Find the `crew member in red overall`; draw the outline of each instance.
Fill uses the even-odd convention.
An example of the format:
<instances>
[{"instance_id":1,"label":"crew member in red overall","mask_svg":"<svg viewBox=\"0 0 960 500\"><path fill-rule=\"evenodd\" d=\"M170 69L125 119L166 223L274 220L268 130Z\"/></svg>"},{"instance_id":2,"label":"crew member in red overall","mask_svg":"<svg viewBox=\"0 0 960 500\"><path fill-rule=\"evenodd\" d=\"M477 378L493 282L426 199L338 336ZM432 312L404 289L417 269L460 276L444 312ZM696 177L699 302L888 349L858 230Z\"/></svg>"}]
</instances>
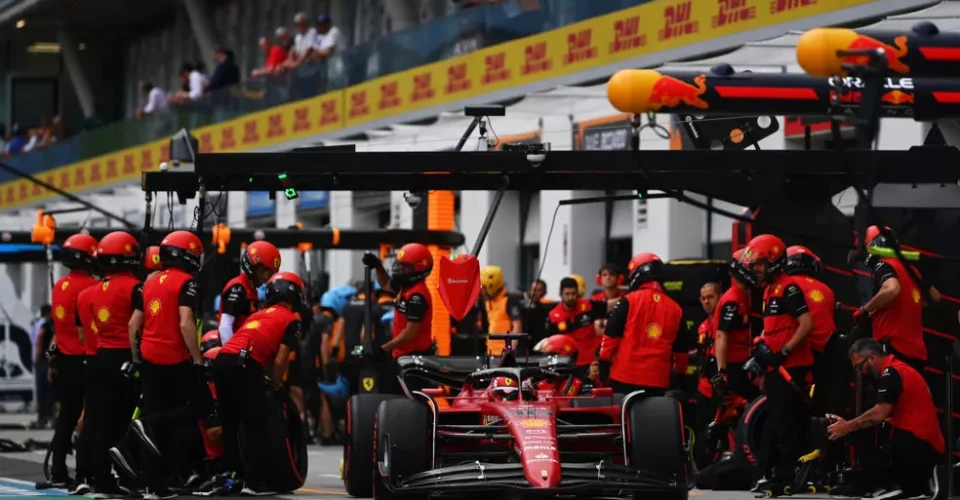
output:
<instances>
[{"instance_id":1,"label":"crew member in red overall","mask_svg":"<svg viewBox=\"0 0 960 500\"><path fill-rule=\"evenodd\" d=\"M409 355L429 355L433 353L431 295L425 281L433 269L433 257L428 248L420 243L409 243L400 248L396 256L389 276L379 258L369 252L362 257L364 265L375 270L382 291L396 294L395 307L395 314L392 327L392 339L382 345L382 351L391 353L394 359ZM403 394L403 390L400 384L395 384L394 393Z\"/></svg>"},{"instance_id":2,"label":"crew member in red overall","mask_svg":"<svg viewBox=\"0 0 960 500\"><path fill-rule=\"evenodd\" d=\"M813 326L813 321L802 291L785 271L786 263L786 245L776 236L767 234L754 237L744 250L741 262L753 272L757 283L765 287L763 301L763 347L756 348L753 354L768 371L762 384L769 409L768 422L764 429L762 441L764 445L758 456L760 471L772 474L762 488L776 489L793 484L795 463L807 450L807 437L809 425L809 410L804 398L803 387L809 380L814 361L808 338ZM783 365L798 386L791 385L777 370Z\"/></svg>"},{"instance_id":3,"label":"crew member in red overall","mask_svg":"<svg viewBox=\"0 0 960 500\"><path fill-rule=\"evenodd\" d=\"M717 309L712 319L712 327L716 337L713 352L716 362L717 371L711 381L714 387L725 395L729 390L748 400L752 400L757 394L756 387L751 383L743 366L750 358L752 353L751 312L751 290L754 280L749 270L743 266L739 259L742 255L742 250L734 254L729 266L729 273L731 277L731 286L720 298Z\"/></svg>"},{"instance_id":4,"label":"crew member in red overall","mask_svg":"<svg viewBox=\"0 0 960 500\"><path fill-rule=\"evenodd\" d=\"M228 281L225 285L221 295L218 330L220 334L221 343L225 344L232 337L235 327L243 324L249 315L256 311L258 299L257 288L267 282L271 276L279 271L281 263L281 255L278 249L272 244L265 241L257 241L246 246L241 254L240 261L241 274Z\"/></svg>"},{"instance_id":5,"label":"crew member in red overall","mask_svg":"<svg viewBox=\"0 0 960 500\"><path fill-rule=\"evenodd\" d=\"M275 494L266 484L269 467L263 461L267 414L261 398L253 396L264 392L264 374L269 376L274 392L281 389L292 349L298 345L302 324L299 312L305 302L303 281L296 274L289 272L279 272L267 281L267 297L266 308L251 315L228 341L224 343L213 363L216 390L223 427L225 459L228 469L236 472L244 479L241 494L248 496L262 496ZM241 425L244 433L242 449L237 437Z\"/></svg>"},{"instance_id":6,"label":"crew member in red overall","mask_svg":"<svg viewBox=\"0 0 960 500\"><path fill-rule=\"evenodd\" d=\"M693 344L692 334L682 329L682 308L665 293L661 283L664 273L664 265L659 257L651 253L642 253L633 257L628 265L628 283L630 291L618 301L610 315L600 349L600 380L606 382L617 393L627 394L639 390L645 390L644 396L662 396L670 385L674 368L679 373L685 373L688 365L689 349Z\"/></svg>"},{"instance_id":7,"label":"crew member in red overall","mask_svg":"<svg viewBox=\"0 0 960 500\"><path fill-rule=\"evenodd\" d=\"M850 350L850 360L863 377L876 379L877 403L857 418L847 421L836 415L826 415L835 422L826 429L834 441L860 429L867 429L885 421L893 428L889 439L891 463L889 469L875 472L874 476L878 485L888 485L891 478L899 485L902 495L888 498L914 498L931 494L933 498L938 498L939 489L946 486L941 472L945 443L931 393L922 375L909 365L893 355L885 354L883 346L875 340L867 338L858 340ZM878 439L875 432L864 431L850 436L856 441L869 445L876 443ZM929 491L930 478L934 479L934 491Z\"/></svg>"},{"instance_id":8,"label":"crew member in red overall","mask_svg":"<svg viewBox=\"0 0 960 500\"><path fill-rule=\"evenodd\" d=\"M619 298L623 296L623 292L620 288L624 281L623 275L619 269L615 264L609 263L601 268L596 277L596 283L601 289L595 291L589 300L596 301L607 301L608 305L608 311L612 310Z\"/></svg>"},{"instance_id":9,"label":"crew member in red overall","mask_svg":"<svg viewBox=\"0 0 960 500\"><path fill-rule=\"evenodd\" d=\"M787 248L786 273L794 278L794 282L802 290L813 319L813 328L808 339L816 361L822 356L824 348L836 330L835 316L836 310L836 302L835 295L831 288L815 278L822 271L823 266L819 257L806 247L796 245Z\"/></svg>"},{"instance_id":10,"label":"crew member in red overall","mask_svg":"<svg viewBox=\"0 0 960 500\"><path fill-rule=\"evenodd\" d=\"M162 271L152 276L143 286L143 300L140 308L135 308L130 324L131 333L143 330L139 340L139 353L135 342L131 347L134 361L143 363L140 369L142 388L141 419L132 421L131 427L151 452L144 455L144 468L148 494L164 499L174 494L167 487L172 474L178 470L187 453L191 440L198 431L195 414L200 408L191 408L191 402L196 398L202 375L203 359L200 351L195 316L199 303L199 288L195 277L202 267L204 252L202 242L193 232L176 230L165 237L160 245Z\"/></svg>"},{"instance_id":11,"label":"crew member in red overall","mask_svg":"<svg viewBox=\"0 0 960 500\"><path fill-rule=\"evenodd\" d=\"M565 334L570 336L578 343L578 357L574 374L584 382L589 378L591 364L595 361L601 338L597 333L594 325L595 315L590 300L579 298L578 283L572 278L567 277L560 280L561 303L554 307L548 314L546 322L546 329L547 335Z\"/></svg>"},{"instance_id":12,"label":"crew member in red overall","mask_svg":"<svg viewBox=\"0 0 960 500\"><path fill-rule=\"evenodd\" d=\"M533 351L538 354L562 356L566 356L577 359L579 355L579 346L576 340L572 336L563 334L557 334L543 339L534 346ZM568 380L551 383L545 381L538 384L537 390L551 390L558 395L566 395L571 396L579 394L584 384L584 380L571 374Z\"/></svg>"},{"instance_id":13,"label":"crew member in red overall","mask_svg":"<svg viewBox=\"0 0 960 500\"><path fill-rule=\"evenodd\" d=\"M698 366L700 370L700 376L698 382L698 392L708 400L713 399L713 390L711 380L716 371L714 347L715 335L713 328L713 316L722 293L721 284L711 282L701 285L699 300L707 317L697 328L697 348L696 352Z\"/></svg>"},{"instance_id":14,"label":"crew member in red overall","mask_svg":"<svg viewBox=\"0 0 960 500\"><path fill-rule=\"evenodd\" d=\"M118 231L107 234L99 243L96 256L104 279L82 292L76 318L77 325L95 333L98 338L98 352L88 365L91 376L90 392L85 410L85 430L90 430L91 446L90 469L93 492L102 496L127 495L118 485L111 472L111 463L108 450L122 441L138 399L139 394L133 381L123 375L122 368L132 360L130 345L129 324L134 309L142 305L142 285L134 274L141 266L141 254L138 239L126 232Z\"/></svg>"},{"instance_id":15,"label":"crew member in red overall","mask_svg":"<svg viewBox=\"0 0 960 500\"><path fill-rule=\"evenodd\" d=\"M922 374L926 365L927 351L923 336L922 311L924 304L920 286L913 281L902 263L896 258L879 257L870 255L867 264L873 272L874 296L854 314L854 318L869 317L872 321L873 338L888 347L890 353ZM888 247L890 243L877 226L870 226L866 232L867 247ZM919 278L923 278L914 266L913 270Z\"/></svg>"},{"instance_id":16,"label":"crew member in red overall","mask_svg":"<svg viewBox=\"0 0 960 500\"><path fill-rule=\"evenodd\" d=\"M71 439L84 407L86 368L86 339L84 330L76 325L76 312L79 295L83 290L97 282L92 273L96 268L95 255L98 241L86 234L76 234L66 240L60 249L61 263L71 271L53 285L52 295L55 353L53 363L55 370L54 386L60 407L51 448L51 486L59 488L71 486L72 481L68 474L66 459L71 447ZM82 475L84 464L78 464Z\"/></svg>"}]
</instances>

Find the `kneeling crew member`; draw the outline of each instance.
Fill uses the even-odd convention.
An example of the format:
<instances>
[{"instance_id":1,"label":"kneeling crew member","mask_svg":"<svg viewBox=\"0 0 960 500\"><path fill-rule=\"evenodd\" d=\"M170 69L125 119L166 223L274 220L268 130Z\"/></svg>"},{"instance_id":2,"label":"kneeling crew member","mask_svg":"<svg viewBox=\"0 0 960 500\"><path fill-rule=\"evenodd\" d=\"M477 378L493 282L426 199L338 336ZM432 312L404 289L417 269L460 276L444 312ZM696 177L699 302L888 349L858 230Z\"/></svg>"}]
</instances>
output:
<instances>
[{"instance_id":1,"label":"kneeling crew member","mask_svg":"<svg viewBox=\"0 0 960 500\"><path fill-rule=\"evenodd\" d=\"M717 309L713 317L712 327L715 333L714 355L717 363L717 374L712 377L712 384L724 395L728 388L743 398L751 400L756 396L756 390L742 366L751 358L752 351L750 290L754 282L750 272L738 259L734 258L728 267L731 277L731 286L720 298Z\"/></svg>"},{"instance_id":2,"label":"kneeling crew member","mask_svg":"<svg viewBox=\"0 0 960 500\"><path fill-rule=\"evenodd\" d=\"M906 498L929 494L928 483L931 478L940 479L933 471L942 461L945 445L931 393L922 375L908 364L891 355L885 354L882 345L872 339L859 339L850 350L850 361L863 376L877 380L877 403L857 418L847 421L836 415L826 415L835 422L826 429L833 441L856 431L872 427L885 421L892 427L890 446L891 465L888 471L878 471L878 475L891 474ZM869 442L876 442L876 437L869 434ZM946 486L935 481L935 485L940 488ZM940 492L933 491L934 498Z\"/></svg>"},{"instance_id":3,"label":"kneeling crew member","mask_svg":"<svg viewBox=\"0 0 960 500\"><path fill-rule=\"evenodd\" d=\"M267 282L271 276L279 271L281 263L281 254L275 246L265 241L257 241L246 246L241 254L240 261L241 274L228 281L225 285L221 294L218 329L222 343L229 341L233 334L236 326L242 325L246 320L248 316L257 310L258 298L257 288Z\"/></svg>"},{"instance_id":4,"label":"kneeling crew member","mask_svg":"<svg viewBox=\"0 0 960 500\"><path fill-rule=\"evenodd\" d=\"M70 269L69 273L54 284L52 294L55 354L53 364L56 372L53 383L60 409L51 446L51 487L65 487L71 483L66 464L66 456L71 448L71 439L84 408L87 342L83 329L76 326L76 310L80 293L97 282L92 273L96 268L95 254L98 242L90 235L79 234L69 237L64 243L60 252L63 265ZM83 470L83 464L78 464L78 469ZM87 457L80 457L81 462Z\"/></svg>"},{"instance_id":5,"label":"kneeling crew member","mask_svg":"<svg viewBox=\"0 0 960 500\"><path fill-rule=\"evenodd\" d=\"M230 470L239 472L245 467L242 494L260 496L276 494L266 485L266 465L263 461L267 414L263 399L265 374L269 374L273 391L280 390L288 366L291 352L298 344L301 334L301 319L298 313L305 303L303 282L295 273L279 272L267 281L267 307L251 316L223 346L214 362L214 374L219 407L223 425L225 459ZM242 454L237 431L242 428L244 434Z\"/></svg>"},{"instance_id":6,"label":"kneeling crew member","mask_svg":"<svg viewBox=\"0 0 960 500\"><path fill-rule=\"evenodd\" d=\"M508 292L501 268L497 266L486 266L481 269L480 274L485 309L488 327L487 333L498 334L521 333L523 329L521 311L522 296ZM505 346L505 340L486 340L488 352L494 356L500 356ZM516 340L512 342L514 349L519 344Z\"/></svg>"},{"instance_id":7,"label":"kneeling crew member","mask_svg":"<svg viewBox=\"0 0 960 500\"><path fill-rule=\"evenodd\" d=\"M90 404L86 408L85 425L90 427L92 443L90 469L94 494L101 495L126 495L119 487L111 472L111 461L107 451L122 441L138 399L139 394L133 380L125 376L122 370L124 365L132 361L129 332L129 324L134 308L142 308L142 285L133 273L140 268L141 254L138 240L128 232L118 231L105 235L97 247L97 259L104 278L97 284L82 291L76 320L78 325L95 333L98 338L98 349L96 357L90 361L88 368L91 373Z\"/></svg>"},{"instance_id":8,"label":"kneeling crew member","mask_svg":"<svg viewBox=\"0 0 960 500\"><path fill-rule=\"evenodd\" d=\"M547 335L551 336L561 334L569 335L577 342L579 352L574 373L581 381L586 382L589 378L591 365L594 363L601 340L596 331L594 324L595 319L592 303L588 300L581 298L578 284L571 276L560 280L561 303L556 306L548 313L546 327Z\"/></svg>"},{"instance_id":9,"label":"kneeling crew member","mask_svg":"<svg viewBox=\"0 0 960 500\"><path fill-rule=\"evenodd\" d=\"M768 487L775 488L779 485L792 485L794 481L794 468L799 458L807 452L807 437L809 425L809 412L802 391L809 378L814 359L807 338L813 326L813 321L802 291L785 272L786 260L786 245L774 235L760 235L750 241L744 251L742 261L753 273L757 283L765 287L763 301L764 348L755 349L754 355L768 369L762 385L769 407L769 421L763 432L764 449L758 458L762 472L772 471ZM792 385L776 370L781 366L785 367L797 386ZM779 457L775 467L774 457Z\"/></svg>"},{"instance_id":10,"label":"kneeling crew member","mask_svg":"<svg viewBox=\"0 0 960 500\"><path fill-rule=\"evenodd\" d=\"M644 396L663 396L670 385L673 370L685 374L688 363L689 349L693 343L689 335L681 334L682 308L665 293L661 283L664 273L664 265L659 257L651 253L641 253L632 258L628 266L628 283L630 291L617 302L608 320L600 351L600 381L606 381L609 377L609 385L617 393L625 394L639 390L645 390Z\"/></svg>"},{"instance_id":11,"label":"kneeling crew member","mask_svg":"<svg viewBox=\"0 0 960 500\"><path fill-rule=\"evenodd\" d=\"M869 317L872 321L873 338L885 345L889 346L889 352L922 374L926 365L927 351L923 336L922 314L923 298L920 285L914 282L903 264L896 258L879 257L870 255L867 260L868 267L872 268L873 276L874 296L854 314L854 318ZM867 247L889 247L890 243L877 226L870 226L866 232ZM917 277L922 278L919 272L914 268Z\"/></svg>"},{"instance_id":12,"label":"kneeling crew member","mask_svg":"<svg viewBox=\"0 0 960 500\"><path fill-rule=\"evenodd\" d=\"M191 404L202 379L203 359L199 346L195 312L199 304L199 291L195 275L201 270L203 259L203 244L194 233L187 231L175 231L164 238L160 245L161 264L164 270L152 276L143 286L142 308L134 308L129 331L132 338L142 329L138 354L135 341L131 347L133 358L139 362L142 356L141 376L142 390L141 419L133 422L135 432L142 437L149 434L143 425L144 420L149 421L152 435L143 440L156 446L163 456L162 460L153 453L145 453L145 468L148 493L164 499L172 495L167 485L172 474L178 470L188 451L191 440L198 430Z\"/></svg>"},{"instance_id":13,"label":"kneeling crew member","mask_svg":"<svg viewBox=\"0 0 960 500\"><path fill-rule=\"evenodd\" d=\"M407 355L432 355L432 313L431 295L425 281L433 269L433 257L428 248L420 243L409 243L398 251L389 276L378 257L369 253L364 255L363 262L365 266L375 269L381 290L397 294L395 313L392 328L392 339L381 346L382 351L391 353L394 360ZM395 383L394 393L403 394L403 390L399 383Z\"/></svg>"}]
</instances>

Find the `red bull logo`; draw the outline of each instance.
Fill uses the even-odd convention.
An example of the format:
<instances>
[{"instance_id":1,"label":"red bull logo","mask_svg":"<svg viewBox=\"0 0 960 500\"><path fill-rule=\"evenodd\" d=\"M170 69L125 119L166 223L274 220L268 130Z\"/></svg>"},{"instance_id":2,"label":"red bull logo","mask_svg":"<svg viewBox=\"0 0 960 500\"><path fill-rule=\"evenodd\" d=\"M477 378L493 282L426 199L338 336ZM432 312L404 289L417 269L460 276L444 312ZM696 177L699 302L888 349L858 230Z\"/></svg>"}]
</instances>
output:
<instances>
[{"instance_id":1,"label":"red bull logo","mask_svg":"<svg viewBox=\"0 0 960 500\"><path fill-rule=\"evenodd\" d=\"M914 94L905 92L900 90L894 90L884 94L881 98L883 103L893 105L902 105L914 103Z\"/></svg>"},{"instance_id":2,"label":"red bull logo","mask_svg":"<svg viewBox=\"0 0 960 500\"><path fill-rule=\"evenodd\" d=\"M901 74L909 74L910 70L910 66L900 61L908 54L907 40L907 36L899 36L894 39L894 46L889 45L872 37L858 33L856 37L851 41L847 49L853 51L866 51L879 49L883 50L887 59L889 70ZM857 55L845 57L843 62L861 65L865 65L869 63L869 57L865 55Z\"/></svg>"},{"instance_id":3,"label":"red bull logo","mask_svg":"<svg viewBox=\"0 0 960 500\"><path fill-rule=\"evenodd\" d=\"M668 75L662 75L659 79L654 83L648 100L648 104L651 110L658 111L663 107L674 108L683 105L701 109L709 109L709 104L700 97L707 91L706 76L702 75L697 76L692 84Z\"/></svg>"}]
</instances>

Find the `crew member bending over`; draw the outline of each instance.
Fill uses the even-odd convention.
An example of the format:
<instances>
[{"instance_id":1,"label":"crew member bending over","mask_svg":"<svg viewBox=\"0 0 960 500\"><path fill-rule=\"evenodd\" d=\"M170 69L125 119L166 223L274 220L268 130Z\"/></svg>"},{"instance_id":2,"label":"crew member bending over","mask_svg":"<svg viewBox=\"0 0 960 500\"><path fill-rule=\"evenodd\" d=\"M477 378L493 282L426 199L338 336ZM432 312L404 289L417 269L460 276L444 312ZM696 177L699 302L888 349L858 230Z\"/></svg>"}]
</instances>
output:
<instances>
[{"instance_id":1,"label":"crew member bending over","mask_svg":"<svg viewBox=\"0 0 960 500\"><path fill-rule=\"evenodd\" d=\"M886 421L892 429L892 435L878 439L876 433L864 431L853 440L868 446L889 439L889 455L892 460L888 470L876 471L873 476L877 486L888 484L890 478L900 486L900 494L884 495L884 499L910 498L932 493L934 499L938 497L939 489L945 487L939 470L945 448L945 441L940 429L939 420L930 390L921 374L894 355L885 354L882 344L866 337L855 342L849 353L851 362L862 376L876 380L877 403L857 418L848 421L836 415L827 415L833 422L827 430L832 440L839 439L857 431L870 428ZM930 492L928 486L932 476L934 491Z\"/></svg>"},{"instance_id":2,"label":"crew member bending over","mask_svg":"<svg viewBox=\"0 0 960 500\"><path fill-rule=\"evenodd\" d=\"M241 254L240 261L241 274L226 282L221 295L218 330L220 334L221 343L225 344L232 336L236 325L242 325L250 314L257 310L258 297L257 288L265 283L275 273L279 271L281 263L281 254L275 246L265 241L257 241L246 246Z\"/></svg>"},{"instance_id":3,"label":"crew member bending over","mask_svg":"<svg viewBox=\"0 0 960 500\"><path fill-rule=\"evenodd\" d=\"M367 253L363 258L364 265L375 270L382 290L396 293L397 297L393 327L393 338L381 346L382 351L391 353L394 360L407 355L429 355L433 353L431 295L425 281L433 269L433 257L428 248L420 243L410 243L402 247L397 253L390 274L386 272L380 259L373 254ZM403 395L403 389L397 383L394 392Z\"/></svg>"},{"instance_id":4,"label":"crew member bending over","mask_svg":"<svg viewBox=\"0 0 960 500\"><path fill-rule=\"evenodd\" d=\"M645 391L644 396L663 396L670 385L673 370L685 374L688 363L689 349L693 344L688 331L681 333L682 319L682 308L665 293L661 282L664 274L664 265L659 257L651 253L642 253L633 257L628 265L628 284L630 291L618 301L610 315L600 349L600 380L606 382L609 378L609 385L617 393L627 394L639 390Z\"/></svg>"},{"instance_id":5,"label":"crew member bending over","mask_svg":"<svg viewBox=\"0 0 960 500\"><path fill-rule=\"evenodd\" d=\"M229 469L243 475L244 483L241 494L252 496L274 495L267 484L266 465L263 461L266 432L267 413L261 396L264 390L264 375L269 373L272 390L277 391L282 387L284 375L287 371L291 351L297 347L301 334L301 319L298 313L305 302L303 282L295 273L279 272L267 282L267 308L251 315L228 341L224 344L214 362L214 374L219 407L223 426L225 460ZM242 427L244 437L242 453L238 432Z\"/></svg>"}]
</instances>

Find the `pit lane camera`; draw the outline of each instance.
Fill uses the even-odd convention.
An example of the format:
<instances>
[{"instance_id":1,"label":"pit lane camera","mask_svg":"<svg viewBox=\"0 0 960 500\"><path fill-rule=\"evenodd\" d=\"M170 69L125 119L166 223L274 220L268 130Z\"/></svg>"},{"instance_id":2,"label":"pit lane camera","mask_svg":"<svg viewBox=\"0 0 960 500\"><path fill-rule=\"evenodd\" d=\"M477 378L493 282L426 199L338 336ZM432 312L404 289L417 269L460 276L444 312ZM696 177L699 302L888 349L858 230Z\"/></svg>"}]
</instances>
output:
<instances>
[{"instance_id":1,"label":"pit lane camera","mask_svg":"<svg viewBox=\"0 0 960 500\"><path fill-rule=\"evenodd\" d=\"M550 143L528 144L522 144L517 143L513 144L505 144L502 149L503 151L514 152L522 152L526 154L527 161L534 167L538 167L544 162L546 155L550 150Z\"/></svg>"},{"instance_id":2,"label":"pit lane camera","mask_svg":"<svg viewBox=\"0 0 960 500\"><path fill-rule=\"evenodd\" d=\"M412 210L417 210L423 202L426 197L426 192L418 191L412 191L406 192L403 195L404 200Z\"/></svg>"}]
</instances>

